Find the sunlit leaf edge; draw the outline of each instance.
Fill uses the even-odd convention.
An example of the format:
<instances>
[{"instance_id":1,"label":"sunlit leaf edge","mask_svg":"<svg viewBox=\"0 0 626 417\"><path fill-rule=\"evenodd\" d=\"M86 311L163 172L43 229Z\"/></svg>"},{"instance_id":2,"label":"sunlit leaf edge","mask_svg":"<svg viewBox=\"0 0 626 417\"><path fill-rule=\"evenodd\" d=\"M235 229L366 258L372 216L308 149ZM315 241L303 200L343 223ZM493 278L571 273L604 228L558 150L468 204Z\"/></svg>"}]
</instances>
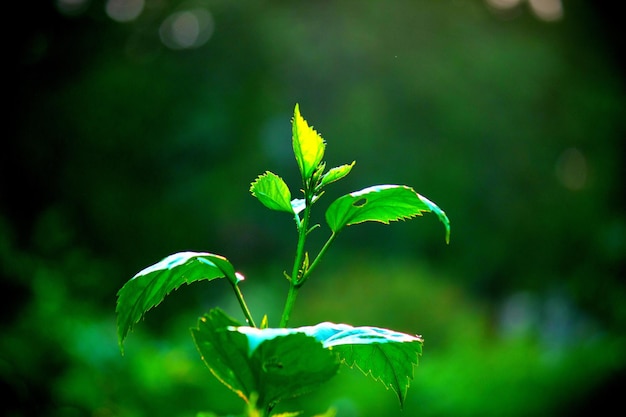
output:
<instances>
[{"instance_id":1,"label":"sunlit leaf edge","mask_svg":"<svg viewBox=\"0 0 626 417\"><path fill-rule=\"evenodd\" d=\"M294 109L294 115L292 121L292 142L294 155L301 173L303 181L308 181L321 162L323 158L325 150L325 142L319 133L309 125L305 119L301 115L298 102Z\"/></svg>"},{"instance_id":2,"label":"sunlit leaf edge","mask_svg":"<svg viewBox=\"0 0 626 417\"><path fill-rule=\"evenodd\" d=\"M335 182L345 177L349 174L356 163L354 160L351 164L345 164L337 167L331 168L327 173L322 176L320 183L316 189L317 192L327 185Z\"/></svg>"},{"instance_id":3,"label":"sunlit leaf edge","mask_svg":"<svg viewBox=\"0 0 626 417\"><path fill-rule=\"evenodd\" d=\"M249 365L247 340L244 336L228 331L228 327L235 327L241 324L225 313L222 309L215 307L206 314L198 319L197 326L190 329L194 343L204 363L215 378L245 401L249 402L254 395L254 381L250 367L244 369L241 365ZM237 356L240 358L240 366L234 365L237 370L233 368L233 361L237 361Z\"/></svg>"},{"instance_id":4,"label":"sunlit leaf edge","mask_svg":"<svg viewBox=\"0 0 626 417\"><path fill-rule=\"evenodd\" d=\"M366 345L362 344L344 345L336 346L333 348L340 357L343 363L350 368L356 368L366 376L370 377L374 380L380 382L386 389L390 389L396 393L401 407L403 407L406 399L407 392L411 382L414 378L415 367L419 365L419 358L422 354L422 347L423 343L419 341L411 342L396 342L386 343L376 342ZM410 369L409 373L400 373L394 367L393 372L394 378L390 380L383 378L379 372L371 367L364 366L355 359L350 360L348 355L344 352L351 352L365 347L371 351L378 349L381 351L383 356L388 357L389 352L384 349L385 345L394 348L399 348L401 345L414 345L418 348L411 351L416 354L414 360L409 359ZM370 352L366 356L370 357L374 354Z\"/></svg>"},{"instance_id":5,"label":"sunlit leaf edge","mask_svg":"<svg viewBox=\"0 0 626 417\"><path fill-rule=\"evenodd\" d=\"M337 324L330 322L325 322L312 326L305 326L297 328L277 328L259 329L246 326L234 327L230 329L245 334L248 338L249 355L252 355L256 348L266 341L274 338L296 333L302 333L315 338L323 344L323 346L334 351L346 366L359 369L364 375L369 376L383 384L387 389L391 388L396 394L402 407L404 403L409 386L414 377L414 368L419 364L419 358L422 354L423 338L418 335L411 335L383 328L368 326L355 327L345 324ZM391 367L395 376L394 380L387 380L381 375L382 371L365 366L356 359L350 360L350 356L345 352L352 352L359 348L380 349L385 357L389 357L389 352L384 345L398 349L412 347L402 352L406 355L416 354L414 359L409 359L410 369L408 373L399 374L398 365L390 359L383 365Z\"/></svg>"},{"instance_id":6,"label":"sunlit leaf edge","mask_svg":"<svg viewBox=\"0 0 626 417\"><path fill-rule=\"evenodd\" d=\"M130 331L145 315L148 311L160 304L168 294L185 284L203 280L209 281L214 279L226 277L236 285L243 277L236 272L228 260L222 256L205 252L194 252L188 251L173 254L152 265L141 270L122 286L117 295L116 312L117 316L118 344L123 354L123 342Z\"/></svg>"},{"instance_id":7,"label":"sunlit leaf edge","mask_svg":"<svg viewBox=\"0 0 626 417\"><path fill-rule=\"evenodd\" d=\"M291 193L287 185L281 177L267 170L265 173L258 176L252 183L250 187L250 192L265 206L270 209L292 213L295 212L291 204Z\"/></svg>"},{"instance_id":8,"label":"sunlit leaf edge","mask_svg":"<svg viewBox=\"0 0 626 417\"><path fill-rule=\"evenodd\" d=\"M430 211L430 207L420 199L417 193L410 186L386 184L372 186L342 196L333 201L326 211L326 219L328 224L335 233L346 227L352 225L370 221L388 224L392 221L405 220L422 215L422 213ZM385 207L389 210L376 216L366 215L377 209L382 211Z\"/></svg>"}]
</instances>

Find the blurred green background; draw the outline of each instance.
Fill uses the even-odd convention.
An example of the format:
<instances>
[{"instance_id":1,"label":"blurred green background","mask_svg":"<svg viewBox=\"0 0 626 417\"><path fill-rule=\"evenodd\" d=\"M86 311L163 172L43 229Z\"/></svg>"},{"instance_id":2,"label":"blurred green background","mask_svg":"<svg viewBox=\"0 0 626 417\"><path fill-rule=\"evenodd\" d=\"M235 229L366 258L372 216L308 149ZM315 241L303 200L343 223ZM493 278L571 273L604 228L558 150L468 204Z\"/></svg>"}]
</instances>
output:
<instances>
[{"instance_id":1,"label":"blurred green background","mask_svg":"<svg viewBox=\"0 0 626 417\"><path fill-rule=\"evenodd\" d=\"M289 404L312 413L336 407L339 416L577 416L621 400L610 393L626 383L626 219L624 208L626 110L619 15L610 5L574 0L287 1L59 0L47 2L11 2L4 16L5 138L0 153L0 246L1 302L0 377L5 417L193 416L202 410L227 414L242 411L243 403L217 382L199 359L189 332L199 316L215 305L242 319L226 282L199 283L179 289L146 316L126 340L124 357L118 349L114 313L117 290L137 271L176 251L197 250L224 254L247 279L242 288L258 321L265 312L277 326L287 288L282 272L290 268L296 236L290 216L268 211L247 192L251 181L267 169L279 174L297 191L297 169L291 151L290 121L295 103L327 141L328 166L358 161L350 176L328 189L324 201L376 183L408 184L440 205L452 220L451 244L445 246L443 229L433 215L393 225L365 224L345 230L302 292L293 315L292 326L328 321L385 327L425 336L424 352L402 412L393 391L347 367L326 386ZM324 226L312 234L314 248L328 236Z\"/></svg>"}]
</instances>

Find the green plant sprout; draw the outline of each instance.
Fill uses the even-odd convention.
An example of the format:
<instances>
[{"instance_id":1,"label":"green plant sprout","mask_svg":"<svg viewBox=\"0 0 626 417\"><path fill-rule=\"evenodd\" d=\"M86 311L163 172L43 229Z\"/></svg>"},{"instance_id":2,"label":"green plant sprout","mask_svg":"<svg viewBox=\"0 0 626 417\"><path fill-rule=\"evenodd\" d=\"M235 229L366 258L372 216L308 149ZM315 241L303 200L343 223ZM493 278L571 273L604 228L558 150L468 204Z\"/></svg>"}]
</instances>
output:
<instances>
[{"instance_id":1,"label":"green plant sprout","mask_svg":"<svg viewBox=\"0 0 626 417\"><path fill-rule=\"evenodd\" d=\"M147 311L161 303L167 294L185 284L203 280L226 278L231 285L246 320L246 325L241 324L216 307L200 318L196 327L190 330L202 360L216 378L246 402L242 417L282 417L299 416L301 412L274 413L277 403L310 391L332 378L342 364L359 369L395 392L402 408L423 346L423 337L375 327L361 327L325 322L310 326L292 328L288 326L297 296L340 232L348 226L370 221L385 223L413 218L427 212L433 212L445 226L445 241L449 243L450 221L442 209L406 185L376 185L339 197L328 206L324 216L331 235L314 257L306 250L307 236L320 225L310 225L311 211L323 195L325 187L347 176L356 162L327 169L324 159L326 143L301 115L296 103L292 123L292 142L294 155L302 178L302 197L293 199L289 188L281 177L268 171L257 177L251 184L250 192L267 208L288 213L294 217L298 238L291 274L285 273L289 286L279 328L269 328L266 314L257 326L240 287L244 279L224 256L205 252L184 252L173 254L139 272L118 291L116 309L119 347L123 354L123 342L133 326L141 320ZM324 416L335 415L331 408ZM209 412L198 416L216 416Z\"/></svg>"}]
</instances>

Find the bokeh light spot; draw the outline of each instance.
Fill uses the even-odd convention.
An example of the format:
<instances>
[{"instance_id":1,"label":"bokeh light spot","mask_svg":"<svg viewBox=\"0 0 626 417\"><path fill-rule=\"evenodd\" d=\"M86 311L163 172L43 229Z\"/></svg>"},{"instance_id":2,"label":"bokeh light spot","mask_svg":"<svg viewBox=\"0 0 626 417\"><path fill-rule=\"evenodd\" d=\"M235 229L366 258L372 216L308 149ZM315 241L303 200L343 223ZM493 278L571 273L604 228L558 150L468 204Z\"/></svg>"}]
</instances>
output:
<instances>
[{"instance_id":1,"label":"bokeh light spot","mask_svg":"<svg viewBox=\"0 0 626 417\"><path fill-rule=\"evenodd\" d=\"M518 8L523 2L527 2L532 13L539 19L546 21L555 21L560 20L563 16L563 8L561 0L486 0L487 5L501 17L510 17L512 12L520 8Z\"/></svg>"},{"instance_id":2,"label":"bokeh light spot","mask_svg":"<svg viewBox=\"0 0 626 417\"><path fill-rule=\"evenodd\" d=\"M546 21L553 21L560 20L563 16L563 9L562 4L560 0L528 0L529 3L534 14L540 19Z\"/></svg>"},{"instance_id":3,"label":"bokeh light spot","mask_svg":"<svg viewBox=\"0 0 626 417\"><path fill-rule=\"evenodd\" d=\"M515 7L519 4L521 0L487 0L487 3L491 6L498 9L509 9Z\"/></svg>"},{"instance_id":4,"label":"bokeh light spot","mask_svg":"<svg viewBox=\"0 0 626 417\"><path fill-rule=\"evenodd\" d=\"M105 10L108 16L112 19L119 22L129 22L135 20L140 15L144 8L145 0L108 0L105 6Z\"/></svg>"},{"instance_id":5,"label":"bokeh light spot","mask_svg":"<svg viewBox=\"0 0 626 417\"><path fill-rule=\"evenodd\" d=\"M196 48L202 46L209 40L213 33L214 27L214 21L210 12L203 8L197 8L174 13L166 18L162 24L159 31L162 42L168 47L175 50Z\"/></svg>"},{"instance_id":6,"label":"bokeh light spot","mask_svg":"<svg viewBox=\"0 0 626 417\"><path fill-rule=\"evenodd\" d=\"M86 10L91 0L57 0L56 3L57 10L61 13L67 16L75 16L80 14Z\"/></svg>"}]
</instances>

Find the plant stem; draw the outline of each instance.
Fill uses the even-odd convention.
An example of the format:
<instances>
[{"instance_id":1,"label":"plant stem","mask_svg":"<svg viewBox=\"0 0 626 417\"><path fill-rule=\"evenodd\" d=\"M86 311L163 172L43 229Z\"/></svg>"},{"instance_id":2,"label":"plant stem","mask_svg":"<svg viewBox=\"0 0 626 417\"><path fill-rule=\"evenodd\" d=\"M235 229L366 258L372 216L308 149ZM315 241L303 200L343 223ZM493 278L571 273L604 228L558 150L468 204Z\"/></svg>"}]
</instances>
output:
<instances>
[{"instance_id":1,"label":"plant stem","mask_svg":"<svg viewBox=\"0 0 626 417\"><path fill-rule=\"evenodd\" d=\"M297 286L301 286L308 278L313 269L319 264L319 262L337 236L335 232L334 231L321 249L317 256L304 273L301 279L297 284Z\"/></svg>"},{"instance_id":2,"label":"plant stem","mask_svg":"<svg viewBox=\"0 0 626 417\"><path fill-rule=\"evenodd\" d=\"M286 328L290 318L291 311L295 303L297 297L298 289L293 283L291 283L289 289L285 305L281 319L280 326L282 328Z\"/></svg>"},{"instance_id":3,"label":"plant stem","mask_svg":"<svg viewBox=\"0 0 626 417\"><path fill-rule=\"evenodd\" d=\"M284 309L281 318L280 327L287 327L293 307L295 303L300 285L302 271L303 276L305 272L303 266L303 259L305 252L305 245L310 215L310 209L312 202L311 198L308 193L305 193L305 207L302 220L299 222L297 217L296 221L298 228L298 242L291 276L289 289Z\"/></svg>"},{"instance_id":4,"label":"plant stem","mask_svg":"<svg viewBox=\"0 0 626 417\"><path fill-rule=\"evenodd\" d=\"M240 289L237 284L232 284L232 286L235 292L237 299L244 314L248 323L248 325L256 328L257 327L253 319L249 309L246 303L242 293Z\"/></svg>"},{"instance_id":5,"label":"plant stem","mask_svg":"<svg viewBox=\"0 0 626 417\"><path fill-rule=\"evenodd\" d=\"M290 314L296 299L299 289L308 278L311 272L317 265L336 237L336 233L333 232L316 257L309 267L302 273L302 277L295 283L293 277L298 275L293 275L291 281L286 303L281 320L280 327L286 327L290 318ZM293 273L297 274L299 270Z\"/></svg>"}]
</instances>

